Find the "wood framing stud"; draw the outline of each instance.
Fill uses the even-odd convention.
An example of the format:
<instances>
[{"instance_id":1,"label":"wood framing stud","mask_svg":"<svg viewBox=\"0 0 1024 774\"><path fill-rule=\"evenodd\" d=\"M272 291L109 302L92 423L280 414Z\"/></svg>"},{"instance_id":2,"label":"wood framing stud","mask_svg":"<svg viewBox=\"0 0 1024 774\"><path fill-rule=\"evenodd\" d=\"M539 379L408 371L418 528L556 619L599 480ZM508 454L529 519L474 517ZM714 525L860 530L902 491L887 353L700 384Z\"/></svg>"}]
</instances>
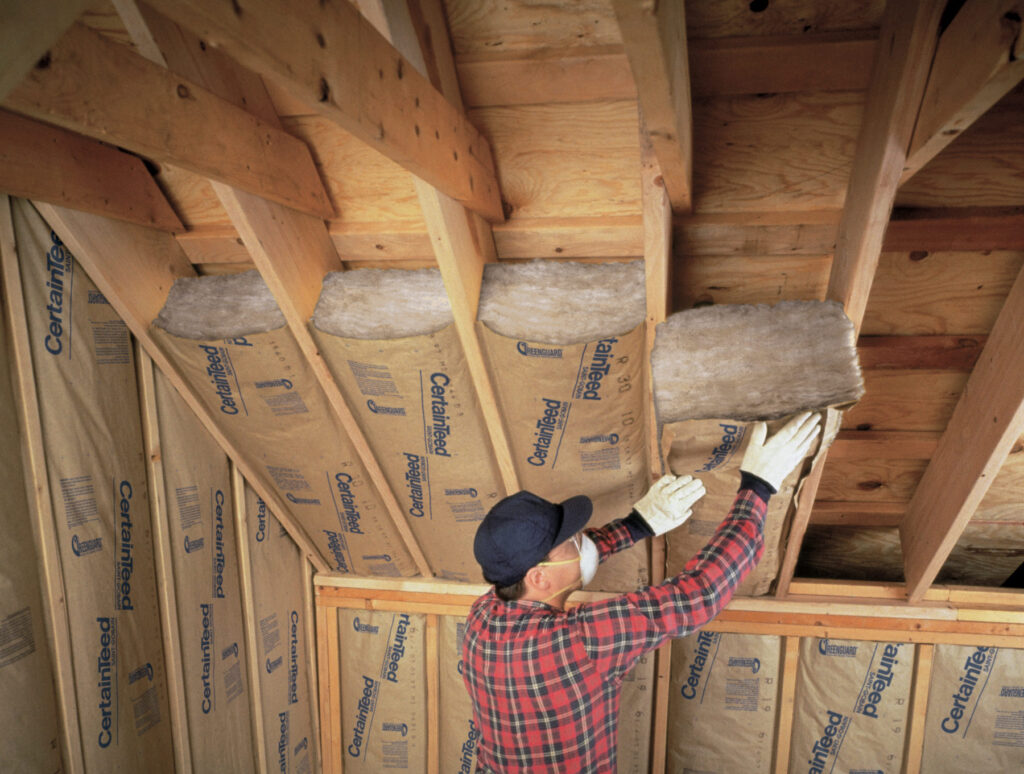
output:
<instances>
[{"instance_id":1,"label":"wood framing stud","mask_svg":"<svg viewBox=\"0 0 1024 774\"><path fill-rule=\"evenodd\" d=\"M921 766L924 744L926 717L934 650L934 646L929 644L917 645L913 670L910 703L907 722L907 730L902 771L906 774L921 774Z\"/></svg>"},{"instance_id":2,"label":"wood framing stud","mask_svg":"<svg viewBox=\"0 0 1024 774\"><path fill-rule=\"evenodd\" d=\"M613 4L636 86L638 100L673 209L682 213L689 212L692 207L692 120L688 55L684 5L682 0L664 0L654 4L631 0L614 0Z\"/></svg>"},{"instance_id":3,"label":"wood framing stud","mask_svg":"<svg viewBox=\"0 0 1024 774\"><path fill-rule=\"evenodd\" d=\"M218 98L199 85L183 79L121 45L80 24L75 24L50 52L44 66L36 66L21 85L9 94L3 104L12 110L123 147L160 162L170 163L320 217L332 217L334 212L306 145L295 137Z\"/></svg>"},{"instance_id":4,"label":"wood framing stud","mask_svg":"<svg viewBox=\"0 0 1024 774\"><path fill-rule=\"evenodd\" d=\"M958 12L940 38L900 183L904 183L1024 78L1024 31L1022 23L1024 0L968 0Z\"/></svg>"},{"instance_id":5,"label":"wood framing stud","mask_svg":"<svg viewBox=\"0 0 1024 774\"><path fill-rule=\"evenodd\" d=\"M789 771L789 766L797 677L799 667L800 637L788 636L783 639L781 666L781 687L779 695L776 717L775 757L773 771L779 773Z\"/></svg>"},{"instance_id":6,"label":"wood framing stud","mask_svg":"<svg viewBox=\"0 0 1024 774\"><path fill-rule=\"evenodd\" d=\"M489 144L464 116L373 28L351 3L323 3L316 0L266 0L258 4L202 0L156 0L151 3L157 10L229 53L243 65L271 79L318 114L323 115L409 171L493 222L505 219Z\"/></svg>"},{"instance_id":7,"label":"wood framing stud","mask_svg":"<svg viewBox=\"0 0 1024 774\"><path fill-rule=\"evenodd\" d=\"M1024 361L1024 275L1023 271L1014 283L976 366L969 379L935 453L908 507L900 532L909 599L919 600L935 578L991 484L1015 442L1024 432Z\"/></svg>"},{"instance_id":8,"label":"wood framing stud","mask_svg":"<svg viewBox=\"0 0 1024 774\"><path fill-rule=\"evenodd\" d=\"M887 4L874 64L843 211L827 294L828 298L842 303L856 330L860 329L900 177L937 40L939 19L945 4L944 0L909 0L905 2Z\"/></svg>"}]
</instances>

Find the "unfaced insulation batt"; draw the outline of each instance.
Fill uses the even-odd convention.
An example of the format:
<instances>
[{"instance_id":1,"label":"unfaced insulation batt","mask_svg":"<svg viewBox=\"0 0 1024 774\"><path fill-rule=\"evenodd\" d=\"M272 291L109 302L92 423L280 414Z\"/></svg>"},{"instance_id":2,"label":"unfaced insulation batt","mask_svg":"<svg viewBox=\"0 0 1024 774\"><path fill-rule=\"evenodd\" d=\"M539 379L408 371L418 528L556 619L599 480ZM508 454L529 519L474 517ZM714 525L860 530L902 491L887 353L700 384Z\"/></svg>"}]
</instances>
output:
<instances>
[{"instance_id":1,"label":"unfaced insulation batt","mask_svg":"<svg viewBox=\"0 0 1024 774\"><path fill-rule=\"evenodd\" d=\"M154 375L163 477L166 529L169 539L191 759L194 771L254 771L247 647L243 618L230 470L226 456L159 370Z\"/></svg>"},{"instance_id":2,"label":"unfaced insulation batt","mask_svg":"<svg viewBox=\"0 0 1024 774\"><path fill-rule=\"evenodd\" d=\"M56 772L61 770L61 751L54 683L47 640L38 565L21 457L16 409L11 384L11 368L7 350L6 311L0 303L0 436L4 441L0 448L0 531L3 537L0 541L0 694L4 699L0 704L0 760L10 774L33 774L37 772Z\"/></svg>"},{"instance_id":3,"label":"unfaced insulation batt","mask_svg":"<svg viewBox=\"0 0 1024 774\"><path fill-rule=\"evenodd\" d=\"M219 424L221 430L237 447L249 451L283 501L289 503L290 518L306 533L335 570L372 575L414 575L415 567L354 449L336 419L296 341L287 328L268 289L257 271L236 275L178 279L151 330Z\"/></svg>"},{"instance_id":4,"label":"unfaced insulation batt","mask_svg":"<svg viewBox=\"0 0 1024 774\"><path fill-rule=\"evenodd\" d=\"M650 477L645 433L647 404L644 369L645 317L644 274L642 262L589 264L536 261L523 264L488 264L485 268L478 318L480 332L498 401L507 425L509 440L521 486L555 502L580 494L591 496L595 507L591 527L628 515L634 502L646 492ZM628 591L650 579L644 550L638 548L618 554L603 565L590 587L603 590Z\"/></svg>"},{"instance_id":5,"label":"unfaced insulation batt","mask_svg":"<svg viewBox=\"0 0 1024 774\"><path fill-rule=\"evenodd\" d=\"M924 750L921 770L930 774L959 774L964 771L983 772L1024 772L1024 650L1003 648L938 644L934 648L925 727Z\"/></svg>"},{"instance_id":6,"label":"unfaced insulation batt","mask_svg":"<svg viewBox=\"0 0 1024 774\"><path fill-rule=\"evenodd\" d=\"M698 772L705 774L766 774L771 771L780 675L780 638L772 636L729 634L702 631L672 641L672 650L666 771L675 774Z\"/></svg>"},{"instance_id":7,"label":"unfaced insulation batt","mask_svg":"<svg viewBox=\"0 0 1024 774\"><path fill-rule=\"evenodd\" d=\"M690 474L703 479L708 493L696 506L690 522L668 535L668 573L677 573L703 547L727 512L734 497L751 422L771 419L770 432L777 430L794 414L804 410L825 411L822 438L810 452L820 456L834 438L840 421L837 409L857 400L863 392L852 324L837 303L825 302L783 302L774 306L723 305L678 312L658 326L652 361L655 402L664 447L670 444L668 467L675 475ZM765 527L765 554L757 567L739 588L739 594L766 594L780 564L787 513L809 465L796 468L770 502Z\"/></svg>"},{"instance_id":8,"label":"unfaced insulation batt","mask_svg":"<svg viewBox=\"0 0 1024 774\"><path fill-rule=\"evenodd\" d=\"M307 582L306 561L291 538L253 490L245 486L245 539L248 547L257 642L261 709L265 742L264 752L267 771L312 774L317 768L316 746L318 739L317 719L312 714L309 678L309 655L312 651L307 635L304 589Z\"/></svg>"},{"instance_id":9,"label":"unfaced insulation batt","mask_svg":"<svg viewBox=\"0 0 1024 774\"><path fill-rule=\"evenodd\" d=\"M60 550L85 767L90 773L123 770L172 771L173 759L160 618L158 608L147 481L134 360L127 328L65 247L28 202L13 199L13 211L51 497Z\"/></svg>"},{"instance_id":10,"label":"unfaced insulation batt","mask_svg":"<svg viewBox=\"0 0 1024 774\"><path fill-rule=\"evenodd\" d=\"M452 580L480 582L480 570L473 557L472 543L478 523L504 491L439 271L433 268L413 271L367 269L327 274L311 327L315 340L362 428L435 575Z\"/></svg>"},{"instance_id":11,"label":"unfaced insulation batt","mask_svg":"<svg viewBox=\"0 0 1024 774\"><path fill-rule=\"evenodd\" d=\"M340 630L341 720L344 747L343 771L370 774L386 771L415 773L427 770L427 748L425 634L425 615L364 610L339 610L337 620Z\"/></svg>"},{"instance_id":12,"label":"unfaced insulation batt","mask_svg":"<svg viewBox=\"0 0 1024 774\"><path fill-rule=\"evenodd\" d=\"M865 771L897 774L901 771L914 661L914 645L906 643L857 641L805 637L801 640L791 741L790 770L822 774L833 771Z\"/></svg>"}]
</instances>

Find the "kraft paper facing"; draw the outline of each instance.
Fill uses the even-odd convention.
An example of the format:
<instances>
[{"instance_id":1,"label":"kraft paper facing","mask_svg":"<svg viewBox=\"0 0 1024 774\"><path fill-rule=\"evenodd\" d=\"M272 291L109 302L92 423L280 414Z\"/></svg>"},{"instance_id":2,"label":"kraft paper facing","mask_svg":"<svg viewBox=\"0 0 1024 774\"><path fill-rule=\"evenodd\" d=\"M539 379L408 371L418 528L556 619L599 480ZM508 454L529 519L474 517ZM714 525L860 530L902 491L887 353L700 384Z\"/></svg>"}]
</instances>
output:
<instances>
[{"instance_id":1,"label":"kraft paper facing","mask_svg":"<svg viewBox=\"0 0 1024 774\"><path fill-rule=\"evenodd\" d=\"M134 359L128 330L73 257L28 202L12 200L50 489L60 548L85 765L88 772L129 771L143 764L151 772L172 771L173 763L161 628L157 595L147 483Z\"/></svg>"},{"instance_id":2,"label":"kraft paper facing","mask_svg":"<svg viewBox=\"0 0 1024 774\"><path fill-rule=\"evenodd\" d=\"M678 574L709 540L732 506L740 480L740 466L749 441L749 433L753 424L725 419L708 419L671 423L663 427L662 439L669 444L667 467L675 475L690 474L704 482L707 493L693 508L693 514L687 522L667 535L666 563L668 576ZM787 476L777 494L770 498L764 529L764 552L757 566L737 589L739 595L761 595L767 593L778 572L784 550L784 538L788 525L787 518L804 476L811 466L806 462ZM823 437L809 453L808 460L814 459L828 448L838 431L840 412L829 409L824 419ZM769 437L788 422L788 417L767 423Z\"/></svg>"},{"instance_id":3,"label":"kraft paper facing","mask_svg":"<svg viewBox=\"0 0 1024 774\"><path fill-rule=\"evenodd\" d=\"M473 539L478 525L492 505L505 494L463 352L453 324L432 334L387 340L368 340L334 336L310 327L324 357L378 459L435 576L466 582L482 582L482 575L473 555Z\"/></svg>"},{"instance_id":4,"label":"kraft paper facing","mask_svg":"<svg viewBox=\"0 0 1024 774\"><path fill-rule=\"evenodd\" d=\"M253 458L283 502L291 503L290 515L314 543L334 570L364 575L405 576L416 574L416 569L353 447L337 422L297 343L287 328L230 339L203 341L180 338L152 325L152 333L217 420L219 429L241 449L252 450Z\"/></svg>"},{"instance_id":5,"label":"kraft paper facing","mask_svg":"<svg viewBox=\"0 0 1024 774\"><path fill-rule=\"evenodd\" d=\"M669 712L666 752L667 760L666 771L675 774L693 773L710 774L766 774L771 772L779 687L781 643L780 637L700 631L672 642Z\"/></svg>"},{"instance_id":6,"label":"kraft paper facing","mask_svg":"<svg viewBox=\"0 0 1024 774\"><path fill-rule=\"evenodd\" d=\"M427 738L426 705L426 677L424 653L425 619L423 615L357 610L339 610L337 619L340 630L341 718L344 745L343 766L345 772L363 772L370 774L387 771L418 773L426 770Z\"/></svg>"},{"instance_id":7,"label":"kraft paper facing","mask_svg":"<svg viewBox=\"0 0 1024 774\"><path fill-rule=\"evenodd\" d=\"M9 358L5 310L0 302L0 437L5 441L0 447L0 489L4 494L0 501L0 580L0 696L5 697L0 705L0 757L6 771L16 774L62 772L59 724L49 650L43 616L44 612L37 559L22 463L17 415L11 383L12 369Z\"/></svg>"},{"instance_id":8,"label":"kraft paper facing","mask_svg":"<svg viewBox=\"0 0 1024 774\"><path fill-rule=\"evenodd\" d=\"M808 638L801 639L791 743L790 769L820 774L833 771L866 771L898 774L901 770L907 723L914 656L914 644Z\"/></svg>"},{"instance_id":9,"label":"kraft paper facing","mask_svg":"<svg viewBox=\"0 0 1024 774\"><path fill-rule=\"evenodd\" d=\"M247 647L243 619L231 479L227 458L159 370L154 375L165 492L167 531L170 541L192 766L197 771L252 771L255 767L251 726Z\"/></svg>"},{"instance_id":10,"label":"kraft paper facing","mask_svg":"<svg viewBox=\"0 0 1024 774\"><path fill-rule=\"evenodd\" d=\"M312 718L308 678L308 652L304 588L306 581L305 558L279 522L250 487L245 486L245 512L246 536L250 555L260 671L260 684L267 770L299 774L312 774L316 767L315 743L318 733L316 719Z\"/></svg>"},{"instance_id":11,"label":"kraft paper facing","mask_svg":"<svg viewBox=\"0 0 1024 774\"><path fill-rule=\"evenodd\" d=\"M507 338L478 323L492 379L507 428L521 487L556 502L580 494L589 495L595 504L590 526L599 526L628 515L634 503L648 490L649 462L645 436L647 404L643 359L645 328L641 325L626 334L574 345L550 345ZM590 587L595 590L630 591L649 582L649 565L643 545L619 554L603 564Z\"/></svg>"},{"instance_id":12,"label":"kraft paper facing","mask_svg":"<svg viewBox=\"0 0 1024 774\"><path fill-rule=\"evenodd\" d=\"M463 679L462 648L466 625L465 618L443 615L440 619L439 667L440 681L440 771L474 774L476 765L476 750L479 737L479 731L473 719L472 702Z\"/></svg>"},{"instance_id":13,"label":"kraft paper facing","mask_svg":"<svg viewBox=\"0 0 1024 774\"><path fill-rule=\"evenodd\" d=\"M926 718L922 771L931 774L959 774L964 771L985 772L1018 772L1024 770L1024 650L939 644L935 645Z\"/></svg>"}]
</instances>

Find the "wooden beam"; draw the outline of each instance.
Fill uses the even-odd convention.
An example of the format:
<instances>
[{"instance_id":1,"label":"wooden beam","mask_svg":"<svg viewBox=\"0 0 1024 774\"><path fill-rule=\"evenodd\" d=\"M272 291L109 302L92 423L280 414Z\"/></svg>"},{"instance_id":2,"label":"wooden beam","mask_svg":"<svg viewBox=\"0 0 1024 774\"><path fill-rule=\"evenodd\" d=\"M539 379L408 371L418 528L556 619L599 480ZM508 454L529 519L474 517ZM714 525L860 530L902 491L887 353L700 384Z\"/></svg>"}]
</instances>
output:
<instances>
[{"instance_id":1,"label":"wooden beam","mask_svg":"<svg viewBox=\"0 0 1024 774\"><path fill-rule=\"evenodd\" d=\"M937 335L919 336L861 336L857 342L858 357L862 370L938 370L970 372L974 367L987 339L985 335L965 335L959 336Z\"/></svg>"},{"instance_id":2,"label":"wooden beam","mask_svg":"<svg viewBox=\"0 0 1024 774\"><path fill-rule=\"evenodd\" d=\"M940 0L914 0L887 4L873 68L871 81L847 190L827 297L840 302L859 332L898 184L937 40L939 19L945 3Z\"/></svg>"},{"instance_id":3,"label":"wooden beam","mask_svg":"<svg viewBox=\"0 0 1024 774\"><path fill-rule=\"evenodd\" d=\"M479 298L485 264L496 261L494 238L489 225L470 210L427 182L416 178L415 186L435 257L451 304L456 330L462 346L505 491L510 494L520 487L504 422L485 361L476 326ZM437 0L414 0L410 2L366 3L374 8L385 35L408 61L422 73L435 75L435 87L445 89L444 96L461 108L461 99L456 81L440 82L440 72L454 72L444 15ZM416 19L423 23L425 10L435 22L427 35L417 31ZM434 41L429 52L422 48L422 40Z\"/></svg>"},{"instance_id":4,"label":"wooden beam","mask_svg":"<svg viewBox=\"0 0 1024 774\"><path fill-rule=\"evenodd\" d=\"M940 37L900 182L904 183L925 165L1024 78L1024 36L1022 28L1024 0L967 0Z\"/></svg>"},{"instance_id":5,"label":"wooden beam","mask_svg":"<svg viewBox=\"0 0 1024 774\"><path fill-rule=\"evenodd\" d=\"M331 627L333 623L335 640L337 632L337 610L315 604L317 667L321 748L322 754L322 774L335 774L333 736L341 726L341 718L334 719L336 707L331 702L332 678L336 679L329 654L330 648Z\"/></svg>"},{"instance_id":6,"label":"wooden beam","mask_svg":"<svg viewBox=\"0 0 1024 774\"><path fill-rule=\"evenodd\" d=\"M318 653L317 622L313 578L317 570L304 557L300 559L303 570L303 601L305 612L305 626L308 690L308 698L311 721L314 727L311 741L311 758L314 762L312 770L323 772L324 751L320 729L320 690Z\"/></svg>"},{"instance_id":7,"label":"wooden beam","mask_svg":"<svg viewBox=\"0 0 1024 774\"><path fill-rule=\"evenodd\" d=\"M193 411L213 438L240 468L253 487L275 513L300 548L320 571L330 566L300 526L293 520L285 503L275 493L258 465L251 464L254 456L251 450L244 451L229 440L219 428L216 419L188 384L178 369L160 348L150 334L150 324L157 317L175 280L196 275L170 234L93 215L37 202L36 206L49 225L62 239L150 356Z\"/></svg>"},{"instance_id":8,"label":"wooden beam","mask_svg":"<svg viewBox=\"0 0 1024 774\"><path fill-rule=\"evenodd\" d=\"M438 774L440 767L441 708L440 703L440 642L439 619L437 615L428 614L426 618L424 651L426 675L427 753L427 774Z\"/></svg>"},{"instance_id":9,"label":"wooden beam","mask_svg":"<svg viewBox=\"0 0 1024 774\"><path fill-rule=\"evenodd\" d=\"M887 228L883 244L883 251L907 252L919 250L979 251L984 250L1024 250L1024 209L1017 207L1006 208L969 208L946 210L896 210Z\"/></svg>"},{"instance_id":10,"label":"wooden beam","mask_svg":"<svg viewBox=\"0 0 1024 774\"><path fill-rule=\"evenodd\" d=\"M90 0L7 0L3 5L3 22L0 26L0 102L22 80L83 11L91 4Z\"/></svg>"},{"instance_id":11,"label":"wooden beam","mask_svg":"<svg viewBox=\"0 0 1024 774\"><path fill-rule=\"evenodd\" d=\"M75 24L51 51L44 66L36 67L3 103L8 109L123 147L158 161L176 165L322 218L335 214L306 144L250 114L219 99L201 86L177 77L127 48L80 24Z\"/></svg>"},{"instance_id":12,"label":"wooden beam","mask_svg":"<svg viewBox=\"0 0 1024 774\"><path fill-rule=\"evenodd\" d=\"M693 127L690 99L690 82L685 17L682 0L667 0L654 4L643 3L638 0L614 0L613 4L637 89L637 96L673 209L679 212L689 212L692 207L692 141Z\"/></svg>"},{"instance_id":13,"label":"wooden beam","mask_svg":"<svg viewBox=\"0 0 1024 774\"><path fill-rule=\"evenodd\" d=\"M790 583L795 572L804 536L812 514L826 459L827 452L822 454L803 481L799 499L793 514L782 563L780 567L775 593L776 597L784 597L788 595Z\"/></svg>"},{"instance_id":14,"label":"wooden beam","mask_svg":"<svg viewBox=\"0 0 1024 774\"><path fill-rule=\"evenodd\" d=\"M1024 363L1024 278L1023 271L1018 277L992 330L978 363L970 377L936 451L910 503L900 531L909 599L920 599L935 578L1005 460L1013 444L1024 432Z\"/></svg>"},{"instance_id":15,"label":"wooden beam","mask_svg":"<svg viewBox=\"0 0 1024 774\"><path fill-rule=\"evenodd\" d=\"M902 770L906 774L921 774L921 763L924 745L927 708L933 659L934 645L923 644L916 647L911 687L910 705L908 710L907 729Z\"/></svg>"},{"instance_id":16,"label":"wooden beam","mask_svg":"<svg viewBox=\"0 0 1024 774\"><path fill-rule=\"evenodd\" d=\"M823 525L857 527L898 527L906 509L905 503L832 501L817 499L810 515L809 525Z\"/></svg>"},{"instance_id":17,"label":"wooden beam","mask_svg":"<svg viewBox=\"0 0 1024 774\"><path fill-rule=\"evenodd\" d=\"M83 774L85 770L72 658L72 648L58 536L49 485L37 389L32 362L31 347L9 197L0 193L0 258L1 282L11 344L11 369L19 422L26 481L26 493L39 566L40 584L48 643L51 650L56 704L60 718L60 740L63 762L70 774Z\"/></svg>"},{"instance_id":18,"label":"wooden beam","mask_svg":"<svg viewBox=\"0 0 1024 774\"><path fill-rule=\"evenodd\" d=\"M781 774L789 770L789 762L791 746L793 721L795 709L795 699L800 650L800 638L793 636L783 638L782 647L781 672L780 679L781 685L776 713L775 760L771 771Z\"/></svg>"},{"instance_id":19,"label":"wooden beam","mask_svg":"<svg viewBox=\"0 0 1024 774\"><path fill-rule=\"evenodd\" d=\"M172 232L183 232L185 228L160 189L140 159L103 143L5 111L0 109L0 190L14 196L39 200Z\"/></svg>"},{"instance_id":20,"label":"wooden beam","mask_svg":"<svg viewBox=\"0 0 1024 774\"><path fill-rule=\"evenodd\" d=\"M904 459L930 459L938 446L940 434L935 432L895 431L839 431L829 451L830 460L881 460Z\"/></svg>"},{"instance_id":21,"label":"wooden beam","mask_svg":"<svg viewBox=\"0 0 1024 774\"><path fill-rule=\"evenodd\" d=\"M350 3L322 3L315 0L266 0L258 5L226 0L156 0L151 4L167 16L224 50L248 68L269 77L317 113L324 116L460 203L496 223L504 219L490 146L466 118L372 27Z\"/></svg>"},{"instance_id":22,"label":"wooden beam","mask_svg":"<svg viewBox=\"0 0 1024 774\"><path fill-rule=\"evenodd\" d=\"M136 340L135 350L142 429L149 486L151 525L162 629L165 665L171 717L171 726L176 772L189 774L193 771L190 742L190 732L187 714L179 619L171 542L170 515L167 505L155 382L152 361Z\"/></svg>"}]
</instances>

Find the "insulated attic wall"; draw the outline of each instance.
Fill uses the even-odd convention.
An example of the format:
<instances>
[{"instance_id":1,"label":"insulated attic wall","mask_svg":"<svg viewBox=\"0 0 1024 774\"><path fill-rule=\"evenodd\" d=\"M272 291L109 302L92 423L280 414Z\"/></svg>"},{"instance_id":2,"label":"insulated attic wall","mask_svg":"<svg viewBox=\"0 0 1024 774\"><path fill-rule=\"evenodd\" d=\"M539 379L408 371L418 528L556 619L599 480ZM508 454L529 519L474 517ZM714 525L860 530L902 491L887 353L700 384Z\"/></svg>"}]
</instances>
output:
<instances>
[{"instance_id":1,"label":"insulated attic wall","mask_svg":"<svg viewBox=\"0 0 1024 774\"><path fill-rule=\"evenodd\" d=\"M163 480L153 484L164 488L165 533L172 562L177 638L187 718L187 733L193 771L253 771L255 766L248 667L249 663L240 586L236 527L228 459L163 375L156 370L154 380Z\"/></svg>"},{"instance_id":2,"label":"insulated attic wall","mask_svg":"<svg viewBox=\"0 0 1024 774\"><path fill-rule=\"evenodd\" d=\"M435 575L452 580L481 582L480 569L473 556L472 543L479 522L504 491L442 280L437 268L414 271L367 270L327 274L311 328L318 346L371 446Z\"/></svg>"},{"instance_id":3,"label":"insulated attic wall","mask_svg":"<svg viewBox=\"0 0 1024 774\"><path fill-rule=\"evenodd\" d=\"M147 486L134 360L127 328L33 207L23 200L12 200L15 230L53 513L40 516L54 519L59 540L84 758L87 771L129 770L143 764L150 772L173 770L167 689L158 606Z\"/></svg>"},{"instance_id":4,"label":"insulated attic wall","mask_svg":"<svg viewBox=\"0 0 1024 774\"><path fill-rule=\"evenodd\" d=\"M488 264L485 268L478 319L480 334L522 488L557 502L582 493L595 501L591 527L627 516L649 486L649 463L645 433L648 404L644 368L645 326L643 262L616 264L585 264L536 261L524 264ZM649 581L648 561L642 549L621 552L602 565L590 587L598 590L629 591Z\"/></svg>"},{"instance_id":5,"label":"insulated attic wall","mask_svg":"<svg viewBox=\"0 0 1024 774\"><path fill-rule=\"evenodd\" d=\"M3 538L0 542L0 697L0 760L11 774L53 773L63 771L58 715L40 582L40 575L22 464L20 437L12 383L13 374L8 352L7 312L0 296L0 436L4 441L0 448L0 530Z\"/></svg>"},{"instance_id":6,"label":"insulated attic wall","mask_svg":"<svg viewBox=\"0 0 1024 774\"><path fill-rule=\"evenodd\" d=\"M332 412L323 393L267 287L256 271L240 275L178 279L151 332L219 422L220 429L240 448L256 449L257 459L282 501L289 503L292 517L319 549L334 570L370 575L398 576L415 574L415 567L362 464Z\"/></svg>"}]
</instances>

